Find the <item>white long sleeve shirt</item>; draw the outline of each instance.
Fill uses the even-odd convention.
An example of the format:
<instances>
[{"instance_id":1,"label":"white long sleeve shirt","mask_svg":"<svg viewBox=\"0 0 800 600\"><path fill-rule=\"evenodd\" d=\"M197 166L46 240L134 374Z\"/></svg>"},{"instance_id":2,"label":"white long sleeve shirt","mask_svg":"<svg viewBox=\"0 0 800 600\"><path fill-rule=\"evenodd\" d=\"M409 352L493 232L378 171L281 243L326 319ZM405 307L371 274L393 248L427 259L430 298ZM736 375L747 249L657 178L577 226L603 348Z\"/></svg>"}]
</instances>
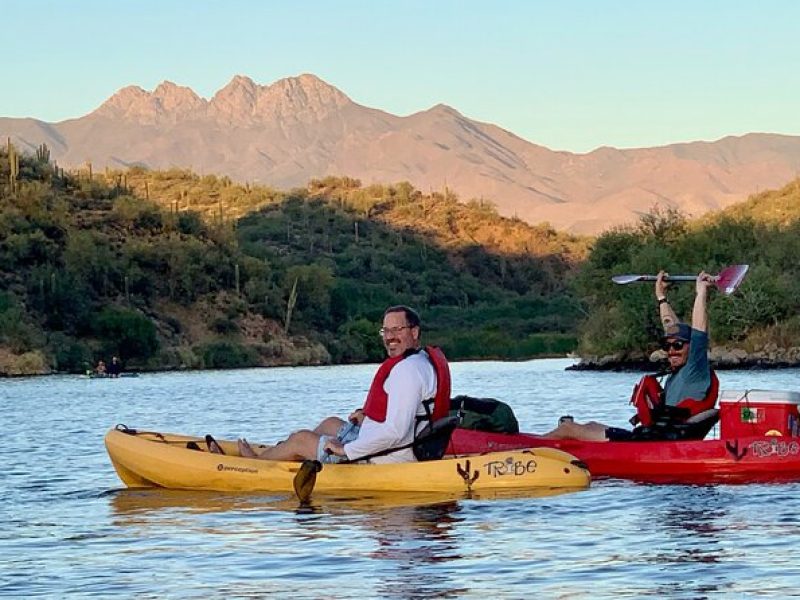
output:
<instances>
[{"instance_id":1,"label":"white long sleeve shirt","mask_svg":"<svg viewBox=\"0 0 800 600\"><path fill-rule=\"evenodd\" d=\"M416 416L426 414L422 401L434 397L436 392L436 377L434 369L426 352L422 350L395 364L384 384L384 390L388 395L386 419L382 422L375 421L367 417L363 419L357 440L344 445L344 450L349 460L391 448L402 446L413 441L415 432ZM415 462L412 448L399 451L372 459L373 463Z\"/></svg>"}]
</instances>

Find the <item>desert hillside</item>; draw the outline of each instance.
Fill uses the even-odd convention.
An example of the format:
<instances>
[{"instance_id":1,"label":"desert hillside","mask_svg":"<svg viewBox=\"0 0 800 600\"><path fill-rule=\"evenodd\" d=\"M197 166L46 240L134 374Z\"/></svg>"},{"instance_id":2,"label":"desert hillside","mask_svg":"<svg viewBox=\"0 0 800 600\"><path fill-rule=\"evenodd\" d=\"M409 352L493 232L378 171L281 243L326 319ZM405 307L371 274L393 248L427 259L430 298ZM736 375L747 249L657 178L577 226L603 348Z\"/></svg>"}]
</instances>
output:
<instances>
[{"instance_id":1,"label":"desert hillside","mask_svg":"<svg viewBox=\"0 0 800 600\"><path fill-rule=\"evenodd\" d=\"M0 138L10 137L18 146L30 152L45 142L59 165L70 168L91 162L96 170L144 166L152 169L187 168L202 174L226 175L241 183L262 184L281 189L304 186L309 179L349 175L367 184L407 181L424 192L454 190L462 200L481 199L494 203L501 215L520 218L532 224L548 222L558 229L595 234L617 224L634 222L656 204L695 216L742 201L752 193L779 186L796 176L800 158L800 137L756 133L709 142L680 143L661 147L623 150L604 147L585 154L552 151L494 125L475 121L442 104L404 117L356 104L345 93L308 73L264 86L238 75L208 100L188 88L165 81L151 92L131 85L118 91L92 113L56 124L29 119L0 118Z\"/></svg>"}]
</instances>

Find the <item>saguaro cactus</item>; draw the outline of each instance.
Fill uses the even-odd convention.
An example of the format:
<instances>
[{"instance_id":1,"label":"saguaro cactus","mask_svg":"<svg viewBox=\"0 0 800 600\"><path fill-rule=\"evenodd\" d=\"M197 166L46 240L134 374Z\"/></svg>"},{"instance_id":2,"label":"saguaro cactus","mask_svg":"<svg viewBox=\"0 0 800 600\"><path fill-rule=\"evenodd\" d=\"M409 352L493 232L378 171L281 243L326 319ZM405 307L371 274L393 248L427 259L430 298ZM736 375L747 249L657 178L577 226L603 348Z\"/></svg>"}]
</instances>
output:
<instances>
[{"instance_id":1,"label":"saguaro cactus","mask_svg":"<svg viewBox=\"0 0 800 600\"><path fill-rule=\"evenodd\" d=\"M42 143L37 147L36 152L36 158L38 162L46 164L50 162L50 151L46 144Z\"/></svg>"},{"instance_id":2,"label":"saguaro cactus","mask_svg":"<svg viewBox=\"0 0 800 600\"><path fill-rule=\"evenodd\" d=\"M17 180L19 173L19 156L9 137L7 140L7 150L9 166L9 183L12 194L16 194L17 188Z\"/></svg>"},{"instance_id":3,"label":"saguaro cactus","mask_svg":"<svg viewBox=\"0 0 800 600\"><path fill-rule=\"evenodd\" d=\"M297 300L297 290L298 278L296 277L293 284L287 303L287 307L285 319L284 332L285 335L288 335L289 330L293 311Z\"/></svg>"}]
</instances>

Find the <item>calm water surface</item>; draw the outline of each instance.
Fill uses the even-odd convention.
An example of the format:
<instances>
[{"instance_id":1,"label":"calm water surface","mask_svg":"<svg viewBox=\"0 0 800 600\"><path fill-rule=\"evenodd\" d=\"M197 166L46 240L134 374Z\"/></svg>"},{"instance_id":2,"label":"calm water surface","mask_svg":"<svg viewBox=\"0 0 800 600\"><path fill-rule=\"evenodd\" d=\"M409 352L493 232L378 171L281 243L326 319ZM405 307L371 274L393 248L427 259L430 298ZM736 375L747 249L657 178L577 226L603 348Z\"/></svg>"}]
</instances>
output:
<instances>
[{"instance_id":1,"label":"calm water surface","mask_svg":"<svg viewBox=\"0 0 800 600\"><path fill-rule=\"evenodd\" d=\"M316 500L311 510L302 510L287 496L124 490L108 460L101 438L116 423L157 430L274 441L293 428L312 425L328 414L346 415L362 401L375 366L320 368L282 368L217 372L148 374L135 379L93 380L69 376L0 381L3 462L0 471L0 596L210 598L220 597L371 598L465 597L470 598L786 598L800 595L800 484L729 486L646 486L615 480L598 481L587 491L540 497L462 498L408 497ZM455 363L453 392L496 397L512 403L524 430L549 430L565 412L623 427L629 414L628 399L636 374L567 372L568 360L543 360L520 363ZM722 389L800 389L798 370L721 373Z\"/></svg>"}]
</instances>

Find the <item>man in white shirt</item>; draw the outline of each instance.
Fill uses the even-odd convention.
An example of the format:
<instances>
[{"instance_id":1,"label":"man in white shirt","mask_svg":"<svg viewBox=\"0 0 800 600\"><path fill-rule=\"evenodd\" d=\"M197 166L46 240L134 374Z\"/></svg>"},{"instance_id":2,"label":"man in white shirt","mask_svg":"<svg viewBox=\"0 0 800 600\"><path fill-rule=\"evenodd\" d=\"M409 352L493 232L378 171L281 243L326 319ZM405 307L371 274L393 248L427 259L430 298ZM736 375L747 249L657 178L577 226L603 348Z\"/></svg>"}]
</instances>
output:
<instances>
[{"instance_id":1,"label":"man in white shirt","mask_svg":"<svg viewBox=\"0 0 800 600\"><path fill-rule=\"evenodd\" d=\"M380 331L388 358L380 367L371 387L364 409L355 410L346 422L336 417L328 417L313 430L302 430L295 432L285 441L263 450L253 448L244 440L239 440L240 455L273 460L293 460L316 459L325 462L338 462L342 460L353 460L379 452L410 444L414 439L418 417L424 418L428 413L422 401L434 398L437 391L436 371L426 350L420 349L420 318L414 310L405 306L392 306L385 311ZM416 460L410 447L371 459L374 463L407 462Z\"/></svg>"}]
</instances>

